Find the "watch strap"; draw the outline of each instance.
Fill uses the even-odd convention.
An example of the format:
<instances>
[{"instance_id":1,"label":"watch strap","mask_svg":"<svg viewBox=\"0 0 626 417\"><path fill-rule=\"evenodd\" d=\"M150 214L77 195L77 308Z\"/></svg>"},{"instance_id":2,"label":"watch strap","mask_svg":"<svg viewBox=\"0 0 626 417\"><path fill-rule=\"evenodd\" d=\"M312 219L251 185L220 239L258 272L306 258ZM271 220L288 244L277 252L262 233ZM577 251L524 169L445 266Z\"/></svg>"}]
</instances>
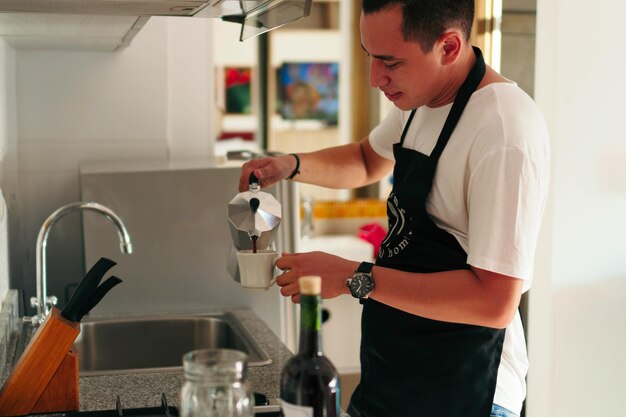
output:
<instances>
[{"instance_id":1,"label":"watch strap","mask_svg":"<svg viewBox=\"0 0 626 417\"><path fill-rule=\"evenodd\" d=\"M371 274L374 264L370 262L361 262L356 271L358 273L364 273Z\"/></svg>"}]
</instances>

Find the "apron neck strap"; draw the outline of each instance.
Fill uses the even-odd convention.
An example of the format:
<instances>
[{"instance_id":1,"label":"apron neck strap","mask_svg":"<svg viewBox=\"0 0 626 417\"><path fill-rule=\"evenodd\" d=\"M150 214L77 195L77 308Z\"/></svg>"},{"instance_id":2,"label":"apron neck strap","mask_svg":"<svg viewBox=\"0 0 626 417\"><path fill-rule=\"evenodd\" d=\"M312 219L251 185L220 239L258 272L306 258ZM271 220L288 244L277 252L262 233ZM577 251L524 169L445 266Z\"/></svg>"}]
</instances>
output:
<instances>
[{"instance_id":1,"label":"apron neck strap","mask_svg":"<svg viewBox=\"0 0 626 417\"><path fill-rule=\"evenodd\" d=\"M476 56L476 60L466 79L458 91L455 99L449 114L440 133L436 146L430 156L432 158L438 159L443 151L463 112L472 94L473 94L483 78L486 71L486 67L481 50L476 47L472 47Z\"/></svg>"},{"instance_id":2,"label":"apron neck strap","mask_svg":"<svg viewBox=\"0 0 626 417\"><path fill-rule=\"evenodd\" d=\"M399 146L402 147L407 133L416 112L416 109L412 109L411 112L402 132L400 139Z\"/></svg>"},{"instance_id":3,"label":"apron neck strap","mask_svg":"<svg viewBox=\"0 0 626 417\"><path fill-rule=\"evenodd\" d=\"M439 136L436 146L431 154L431 157L435 156L438 159L446 145L468 101L484 76L486 68L481 50L473 45L473 50L476 56L476 61L466 79L458 91L452 107ZM405 125L400 139L399 146L402 147L407 133L417 109L413 109L410 114L408 119Z\"/></svg>"}]
</instances>

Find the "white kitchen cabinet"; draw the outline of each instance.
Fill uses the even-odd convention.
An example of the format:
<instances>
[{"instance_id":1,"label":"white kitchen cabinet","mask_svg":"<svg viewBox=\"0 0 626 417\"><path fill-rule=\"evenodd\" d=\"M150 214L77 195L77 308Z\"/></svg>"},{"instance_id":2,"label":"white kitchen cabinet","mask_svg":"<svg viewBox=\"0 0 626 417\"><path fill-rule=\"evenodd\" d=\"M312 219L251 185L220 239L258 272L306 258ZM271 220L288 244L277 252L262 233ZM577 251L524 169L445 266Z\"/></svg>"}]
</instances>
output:
<instances>
[{"instance_id":1,"label":"white kitchen cabinet","mask_svg":"<svg viewBox=\"0 0 626 417\"><path fill-rule=\"evenodd\" d=\"M323 300L323 308L327 309L330 314L329 319L323 324L323 339L324 353L332 362L341 374L351 374L360 373L360 363L359 354L361 333L360 328L362 307L359 301L348 295ZM372 261L373 251L373 245L355 236L347 235L337 235L333 236L323 236L306 239L301 239L297 252L324 251L351 260L359 262L366 261Z\"/></svg>"}]
</instances>

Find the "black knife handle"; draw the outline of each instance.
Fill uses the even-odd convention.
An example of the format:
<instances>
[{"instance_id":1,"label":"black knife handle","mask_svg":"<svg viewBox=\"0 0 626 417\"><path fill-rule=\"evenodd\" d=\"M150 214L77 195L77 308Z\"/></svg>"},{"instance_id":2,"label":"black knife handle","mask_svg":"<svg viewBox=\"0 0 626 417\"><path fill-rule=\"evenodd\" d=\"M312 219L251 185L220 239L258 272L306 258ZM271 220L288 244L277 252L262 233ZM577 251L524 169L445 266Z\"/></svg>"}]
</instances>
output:
<instances>
[{"instance_id":1,"label":"black knife handle","mask_svg":"<svg viewBox=\"0 0 626 417\"><path fill-rule=\"evenodd\" d=\"M123 281L117 277L113 276L102 283L91 296L88 298L79 311L77 317L77 321L80 321L84 315L85 315L94 308L111 289Z\"/></svg>"},{"instance_id":2,"label":"black knife handle","mask_svg":"<svg viewBox=\"0 0 626 417\"><path fill-rule=\"evenodd\" d=\"M64 317L71 321L78 321L77 318L83 306L96 290L100 282L107 271L117 264L116 262L107 258L102 257L92 267L81 281L61 313Z\"/></svg>"}]
</instances>

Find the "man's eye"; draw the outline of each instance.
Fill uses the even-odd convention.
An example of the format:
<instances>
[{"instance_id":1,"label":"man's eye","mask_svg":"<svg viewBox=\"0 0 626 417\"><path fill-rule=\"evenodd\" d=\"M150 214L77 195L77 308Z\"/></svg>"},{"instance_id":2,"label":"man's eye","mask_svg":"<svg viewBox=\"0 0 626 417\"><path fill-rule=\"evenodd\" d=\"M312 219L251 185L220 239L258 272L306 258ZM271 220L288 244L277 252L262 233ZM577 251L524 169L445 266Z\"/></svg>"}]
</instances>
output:
<instances>
[{"instance_id":1,"label":"man's eye","mask_svg":"<svg viewBox=\"0 0 626 417\"><path fill-rule=\"evenodd\" d=\"M390 69L391 69L397 66L399 63L395 62L397 63L389 64L384 63L386 64L384 64L385 68Z\"/></svg>"}]
</instances>

